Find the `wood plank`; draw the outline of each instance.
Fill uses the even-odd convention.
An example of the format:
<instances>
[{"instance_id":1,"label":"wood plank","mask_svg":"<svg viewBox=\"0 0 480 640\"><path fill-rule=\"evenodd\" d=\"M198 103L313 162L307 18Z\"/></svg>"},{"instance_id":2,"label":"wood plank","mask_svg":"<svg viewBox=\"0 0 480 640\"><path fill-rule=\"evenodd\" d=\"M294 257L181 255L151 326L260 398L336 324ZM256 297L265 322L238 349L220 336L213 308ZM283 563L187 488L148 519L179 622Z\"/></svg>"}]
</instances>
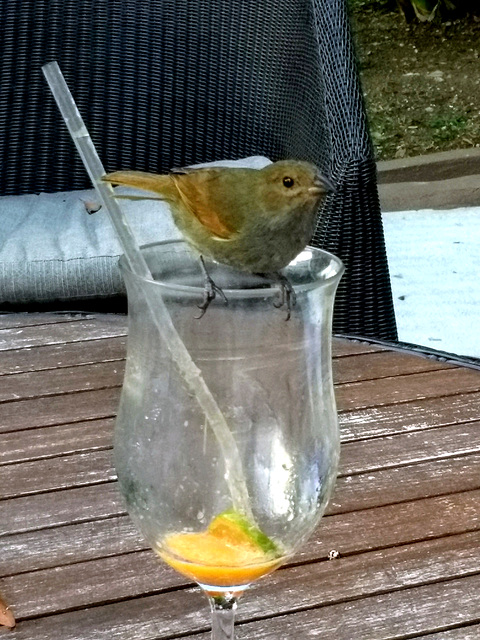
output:
<instances>
[{"instance_id":1,"label":"wood plank","mask_svg":"<svg viewBox=\"0 0 480 640\"><path fill-rule=\"evenodd\" d=\"M352 475L337 478L336 487L328 508L328 513L337 513L369 508L386 504L392 504L437 495L445 495L480 488L480 475L478 471L480 463L480 454L472 454L448 459L448 463L444 460L435 460L420 464L415 464Z\"/></svg>"},{"instance_id":2,"label":"wood plank","mask_svg":"<svg viewBox=\"0 0 480 640\"><path fill-rule=\"evenodd\" d=\"M186 583L186 579L169 568L158 559L152 550L147 550L115 556L17 575L0 579L0 590L9 601L17 618L22 618L59 612L128 598L151 594L180 587Z\"/></svg>"},{"instance_id":3,"label":"wood plank","mask_svg":"<svg viewBox=\"0 0 480 640\"><path fill-rule=\"evenodd\" d=\"M39 569L43 569L105 557L149 549L129 516L123 515L44 529L4 536L1 540L0 569L0 577Z\"/></svg>"},{"instance_id":4,"label":"wood plank","mask_svg":"<svg viewBox=\"0 0 480 640\"><path fill-rule=\"evenodd\" d=\"M6 328L0 330L0 351L15 349L57 344L111 337L123 336L127 334L127 321L125 316L106 314L100 318L87 318L76 321L42 325Z\"/></svg>"},{"instance_id":5,"label":"wood plank","mask_svg":"<svg viewBox=\"0 0 480 640\"><path fill-rule=\"evenodd\" d=\"M453 629L432 634L417 636L415 636L414 640L478 640L480 637L480 623L467 626L463 626L459 628Z\"/></svg>"},{"instance_id":6,"label":"wood plank","mask_svg":"<svg viewBox=\"0 0 480 640\"><path fill-rule=\"evenodd\" d=\"M480 454L451 457L447 461L442 459L340 477L337 481L335 490L327 510L328 514L341 513L452 493L480 489L480 476L479 472ZM124 512L123 504L117 492L116 483L106 481L113 476L113 469L106 464L99 470L95 464L92 475L99 484L91 486L71 488L64 490L2 500L2 518L5 534L80 521L97 517L118 515ZM59 478L53 476L44 480L54 486L62 483L61 473ZM105 510L109 503L112 507L111 511ZM75 482L69 474L68 482ZM96 457L103 452L95 452Z\"/></svg>"},{"instance_id":7,"label":"wood plank","mask_svg":"<svg viewBox=\"0 0 480 640\"><path fill-rule=\"evenodd\" d=\"M419 429L477 420L480 413L480 392L442 398L437 398L390 406L340 413L339 420L343 441L413 431ZM100 418L115 415L121 391L116 388L48 398L27 400L4 404L0 409L0 433L29 428Z\"/></svg>"},{"instance_id":8,"label":"wood plank","mask_svg":"<svg viewBox=\"0 0 480 640\"><path fill-rule=\"evenodd\" d=\"M63 614L49 616L42 618L20 621L15 629L15 640L79 640L79 633L82 640L159 640L181 636L183 629L195 628L205 630L209 629L206 599L197 589L186 591L173 591L168 602L160 595L145 597L88 609L77 610ZM177 599L184 609L179 613L179 607L174 606ZM172 616L168 615L169 607L172 611Z\"/></svg>"},{"instance_id":9,"label":"wood plank","mask_svg":"<svg viewBox=\"0 0 480 640\"><path fill-rule=\"evenodd\" d=\"M352 355L359 355L363 353L375 353L390 350L386 347L369 343L367 342L361 342L349 339L341 338L333 336L332 341L332 354L334 358L339 358Z\"/></svg>"},{"instance_id":10,"label":"wood plank","mask_svg":"<svg viewBox=\"0 0 480 640\"><path fill-rule=\"evenodd\" d=\"M342 446L339 473L339 483L346 476L359 475L394 468L401 487L412 482L411 476L422 472L414 466L418 463L432 462L437 469L444 459L445 478L450 476L449 465L452 458L455 470L462 463L461 457L468 454L480 453L480 422L467 425L445 427L407 434L348 443ZM56 457L43 458L6 465L3 470L0 491L0 499L109 481L116 478L111 452L104 449L110 447L112 435L104 432L101 438L108 442L107 447L90 449L81 453L74 452ZM58 445L49 431L42 428L42 435L50 447ZM22 446L28 445L28 438L33 436L35 445L39 443L37 430L28 430L26 442L21 439ZM357 483L349 477L343 481L355 489ZM400 485L396 484L388 490L398 490ZM92 424L88 422L81 424L88 428ZM15 434L10 434L11 440L15 441Z\"/></svg>"},{"instance_id":11,"label":"wood plank","mask_svg":"<svg viewBox=\"0 0 480 640\"><path fill-rule=\"evenodd\" d=\"M0 374L12 374L3 378L0 394L0 402L56 393L61 393L92 388L104 388L103 371L109 371L108 362L123 361L125 354L125 336L119 342L114 343L112 339L100 339L84 342L42 347L19 349L6 352L2 358ZM124 364L116 364L111 370L123 376ZM352 371L362 371L363 367L350 365L346 374L348 379ZM393 354L372 354L368 357L379 356L388 356ZM423 359L413 358L413 361L423 363ZM67 383L69 377L76 383ZM78 367L80 363L85 369Z\"/></svg>"},{"instance_id":12,"label":"wood plank","mask_svg":"<svg viewBox=\"0 0 480 640\"><path fill-rule=\"evenodd\" d=\"M366 438L398 433L413 431L425 428L478 421L480 413L480 393L460 393L457 395L406 402L401 404L347 411L339 413L339 421L344 441L360 438Z\"/></svg>"},{"instance_id":13,"label":"wood plank","mask_svg":"<svg viewBox=\"0 0 480 640\"><path fill-rule=\"evenodd\" d=\"M72 423L115 416L117 409L121 391L120 387L106 388L106 389L24 400L4 404L0 406L0 432L8 432L52 425Z\"/></svg>"},{"instance_id":14,"label":"wood plank","mask_svg":"<svg viewBox=\"0 0 480 640\"><path fill-rule=\"evenodd\" d=\"M243 612L246 618L277 615L283 611L307 609L337 602L372 596L384 592L408 589L478 573L480 557L476 550L480 541L480 531L461 535L360 554L335 560L297 566L278 571L264 581L248 600L248 611Z\"/></svg>"},{"instance_id":15,"label":"wood plank","mask_svg":"<svg viewBox=\"0 0 480 640\"><path fill-rule=\"evenodd\" d=\"M72 313L42 313L30 312L28 313L0 313L0 330L8 329L40 326L49 324L56 325L69 322L79 322L87 320L95 323L99 325L106 324L117 323L121 326L126 327L128 322L127 316L122 314ZM388 351L388 347L381 346L342 338L338 338L334 336L332 342L332 348L334 357L338 357L383 351ZM86 332L86 339L88 339L88 332Z\"/></svg>"},{"instance_id":16,"label":"wood plank","mask_svg":"<svg viewBox=\"0 0 480 640\"><path fill-rule=\"evenodd\" d=\"M342 384L365 380L371 380L403 375L407 374L440 370L453 369L452 365L406 353L389 351L384 351L333 359L333 378L336 384Z\"/></svg>"},{"instance_id":17,"label":"wood plank","mask_svg":"<svg viewBox=\"0 0 480 640\"><path fill-rule=\"evenodd\" d=\"M87 317L93 317L94 314L86 313L62 313L44 312L26 312L10 313L0 312L0 329L19 327L32 326L47 324L56 324L66 322L73 322L81 320Z\"/></svg>"},{"instance_id":18,"label":"wood plank","mask_svg":"<svg viewBox=\"0 0 480 640\"><path fill-rule=\"evenodd\" d=\"M88 339L88 334L85 335L85 341L53 345L48 345L5 351L0 362L0 375L59 368L112 360L120 360L126 357L126 337ZM381 352L370 352L360 355L334 359L334 378L336 383L341 383L385 377L404 373L435 370L451 368L451 365L409 355L385 351Z\"/></svg>"},{"instance_id":19,"label":"wood plank","mask_svg":"<svg viewBox=\"0 0 480 640\"><path fill-rule=\"evenodd\" d=\"M388 467L440 459L471 453L480 452L480 422L475 422L465 425L454 425L395 435L353 442L348 442L342 445L340 471L342 475L361 473Z\"/></svg>"},{"instance_id":20,"label":"wood plank","mask_svg":"<svg viewBox=\"0 0 480 640\"><path fill-rule=\"evenodd\" d=\"M245 637L308 637L323 624L322 631L344 640L349 640L353 637L371 640L373 631L376 639L402 638L413 631L423 632L478 620L478 605L480 601L480 574L468 575L479 569L478 538L466 533L453 540L447 539L370 553L334 561L288 568L278 571L246 596L239 609L237 633ZM129 600L90 609L82 609L38 619L34 624L21 621L27 611L35 611L35 595L26 594L22 603L18 584L7 579L1 582L7 598L14 598L13 607L20 621L16 637L25 640L78 640L78 630L82 628L82 639L106 638L107 628L111 638L154 640L207 630L209 624L206 604L189 590L171 591ZM59 593L58 586L49 591L42 587L49 595L46 606L55 611L55 601ZM77 581L75 594L80 607L86 589ZM360 636L352 630L365 618L368 622L368 637L365 621L360 626ZM294 635L291 620L296 621L297 629ZM116 570L116 585L122 582ZM100 599L104 603L109 597L105 593ZM50 572L53 583L59 577ZM467 601L459 608L461 597ZM462 579L445 577L463 575ZM386 588L394 592L384 594ZM254 623L251 618L262 618ZM293 610L299 612L282 615Z\"/></svg>"},{"instance_id":21,"label":"wood plank","mask_svg":"<svg viewBox=\"0 0 480 640\"><path fill-rule=\"evenodd\" d=\"M367 550L374 550L444 536L480 529L480 511L479 507L480 491L476 490L444 496L428 498L335 515L327 515L321 521L311 540L307 542L297 555L302 561L310 561L316 558L326 558L330 550L336 550L343 556Z\"/></svg>"},{"instance_id":22,"label":"wood plank","mask_svg":"<svg viewBox=\"0 0 480 640\"><path fill-rule=\"evenodd\" d=\"M46 527L57 526L117 515L125 514L124 504L115 482L108 482L103 484L69 489L4 500L1 502L2 518L2 527L0 531L0 539L5 535L17 532L36 530Z\"/></svg>"},{"instance_id":23,"label":"wood plank","mask_svg":"<svg viewBox=\"0 0 480 640\"><path fill-rule=\"evenodd\" d=\"M467 392L480 391L480 371L464 368L454 368L452 369L426 372L367 381L349 383L337 386L335 392L338 409L343 411L356 410L367 407L401 403L426 398L430 398L453 395Z\"/></svg>"},{"instance_id":24,"label":"wood plank","mask_svg":"<svg viewBox=\"0 0 480 640\"><path fill-rule=\"evenodd\" d=\"M337 561L298 565L279 571L262 584L260 596L249 603L248 618L275 614L279 612L317 606L387 591L455 578L480 571L480 557L477 551L480 540L480 531L446 538L343 558ZM0 588L11 603L17 619L39 615L49 614L92 605L161 592L189 583L184 578L159 561L151 550L133 553L22 574L0 579Z\"/></svg>"},{"instance_id":25,"label":"wood plank","mask_svg":"<svg viewBox=\"0 0 480 640\"><path fill-rule=\"evenodd\" d=\"M95 420L63 425L23 430L20 434L16 431L0 433L0 465L52 457L56 456L108 448L112 445L113 430L114 422L113 418L101 420Z\"/></svg>"},{"instance_id":26,"label":"wood plank","mask_svg":"<svg viewBox=\"0 0 480 640\"><path fill-rule=\"evenodd\" d=\"M126 354L126 336L110 338L102 338L80 342L36 347L28 347L24 349L16 349L3 352L0 361L0 375L5 375L89 364L99 362L123 360Z\"/></svg>"},{"instance_id":27,"label":"wood plank","mask_svg":"<svg viewBox=\"0 0 480 640\"><path fill-rule=\"evenodd\" d=\"M40 395L49 395L87 390L93 388L102 388L122 385L123 378L124 361L104 362L95 364L12 375L3 377L0 395L0 402L23 399ZM452 376L458 373L462 374L461 388L468 390L468 383L475 390L480 387L480 373L472 370L464 370L454 369L447 371L439 371L421 375L445 374ZM395 378L397 393L402 395L392 402L408 400L417 393L413 389L411 383L417 374ZM337 387L336 392L339 407L358 402L358 389L351 395L346 395L346 389L350 389L353 385L348 384ZM415 384L418 389L424 388L425 380L416 380ZM389 398L387 392L381 399L384 405ZM357 385L369 385L371 381L353 384ZM431 394L440 393L431 386ZM380 386L385 380L374 382ZM432 384L443 384L437 380L434 380ZM445 394L449 391L444 389Z\"/></svg>"},{"instance_id":28,"label":"wood plank","mask_svg":"<svg viewBox=\"0 0 480 640\"><path fill-rule=\"evenodd\" d=\"M43 397L93 389L117 387L122 386L125 364L123 360L115 362L104 362L80 366L18 374L3 377L0 392L0 403L38 397Z\"/></svg>"},{"instance_id":29,"label":"wood plank","mask_svg":"<svg viewBox=\"0 0 480 640\"><path fill-rule=\"evenodd\" d=\"M279 611L307 607L311 607L377 593L450 579L480 571L480 557L477 551L480 540L480 531L450 537L344 557L335 561L303 564L286 568L262 583L264 595L248 613L249 617L265 614L278 615ZM12 604L17 618L54 613L105 602L152 594L190 583L159 560L151 550L147 550L25 573L0 579L0 589ZM285 590L289 593L294 592L294 602L288 595L279 608L280 595ZM275 603L270 611L263 601L264 598Z\"/></svg>"},{"instance_id":30,"label":"wood plank","mask_svg":"<svg viewBox=\"0 0 480 640\"><path fill-rule=\"evenodd\" d=\"M337 515L325 516L310 539L295 556L293 562L309 562L319 559L326 559L330 550L336 549L342 556L404 544L415 541L453 535L469 531L480 530L480 490L431 498ZM148 549L147 545L128 516L123 515L46 529L9 535L2 538L0 560L0 575L9 575L135 551Z\"/></svg>"},{"instance_id":31,"label":"wood plank","mask_svg":"<svg viewBox=\"0 0 480 640\"><path fill-rule=\"evenodd\" d=\"M260 637L264 640L276 640L280 637L301 640L314 637L331 637L337 640L396 640L404 640L420 634L430 633L473 622L478 622L478 612L480 604L480 574L461 579L393 592L315 610L304 611L297 614L281 616L255 623L240 625L237 629L236 640L246 640ZM198 640L203 636L187 636L185 637Z\"/></svg>"},{"instance_id":32,"label":"wood plank","mask_svg":"<svg viewBox=\"0 0 480 640\"><path fill-rule=\"evenodd\" d=\"M106 450L96 450L74 455L67 455L58 457L7 465L2 468L2 480L0 488L0 500L50 491L90 485L116 479L116 474L113 467L112 451L110 448Z\"/></svg>"}]
</instances>

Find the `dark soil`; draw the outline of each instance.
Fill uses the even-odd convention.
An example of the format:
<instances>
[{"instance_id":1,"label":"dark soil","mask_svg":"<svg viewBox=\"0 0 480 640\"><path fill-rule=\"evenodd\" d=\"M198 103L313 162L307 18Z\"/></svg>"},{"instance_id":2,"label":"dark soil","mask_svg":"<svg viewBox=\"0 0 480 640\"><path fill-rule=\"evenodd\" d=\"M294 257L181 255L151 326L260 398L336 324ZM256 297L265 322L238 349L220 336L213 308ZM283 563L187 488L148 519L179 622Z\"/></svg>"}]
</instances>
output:
<instances>
[{"instance_id":1,"label":"dark soil","mask_svg":"<svg viewBox=\"0 0 480 640\"><path fill-rule=\"evenodd\" d=\"M452 19L442 22L408 24L392 0L350 0L353 25L363 89L365 96L370 127L378 159L389 159L455 149L480 147L480 8L477 15L471 14L459 19Z\"/></svg>"}]
</instances>

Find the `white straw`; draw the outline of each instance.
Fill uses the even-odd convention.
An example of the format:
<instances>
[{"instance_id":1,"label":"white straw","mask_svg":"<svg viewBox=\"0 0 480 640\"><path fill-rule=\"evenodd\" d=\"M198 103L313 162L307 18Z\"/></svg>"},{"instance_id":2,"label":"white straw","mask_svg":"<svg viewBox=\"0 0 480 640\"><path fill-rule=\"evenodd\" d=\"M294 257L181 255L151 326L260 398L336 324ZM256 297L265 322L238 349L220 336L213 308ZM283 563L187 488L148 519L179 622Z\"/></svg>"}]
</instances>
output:
<instances>
[{"instance_id":1,"label":"white straw","mask_svg":"<svg viewBox=\"0 0 480 640\"><path fill-rule=\"evenodd\" d=\"M238 449L225 419L213 396L175 328L161 296L158 295L154 306L152 300L146 299L158 330L171 353L185 382L197 399L223 452L226 470L226 477L234 508L244 514L253 521L249 497ZM101 179L105 171L57 62L53 61L41 67L45 77L102 205L107 212L123 249L131 271L142 278L153 280L152 276L124 214L115 198L112 187Z\"/></svg>"},{"instance_id":2,"label":"white straw","mask_svg":"<svg viewBox=\"0 0 480 640\"><path fill-rule=\"evenodd\" d=\"M43 66L42 69L66 125L102 205L107 212L120 242L131 270L137 275L151 280L152 276L142 254L141 253L127 219L114 197L111 185L100 178L106 173L76 105L57 62L53 61Z\"/></svg>"}]
</instances>

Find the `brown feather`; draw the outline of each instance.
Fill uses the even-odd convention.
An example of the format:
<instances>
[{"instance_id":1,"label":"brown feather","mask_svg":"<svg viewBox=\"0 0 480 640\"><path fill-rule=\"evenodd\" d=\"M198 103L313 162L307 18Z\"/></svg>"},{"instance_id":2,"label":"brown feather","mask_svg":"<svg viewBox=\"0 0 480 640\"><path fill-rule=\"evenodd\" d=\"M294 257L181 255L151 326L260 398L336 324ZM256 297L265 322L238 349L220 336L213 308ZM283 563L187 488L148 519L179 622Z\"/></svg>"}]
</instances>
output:
<instances>
[{"instance_id":1,"label":"brown feather","mask_svg":"<svg viewBox=\"0 0 480 640\"><path fill-rule=\"evenodd\" d=\"M170 200L174 199L174 195L176 191L169 175L154 174L146 172L126 170L127 171L117 171L103 176L102 180L115 184L128 186L156 193L160 195L165 199Z\"/></svg>"},{"instance_id":2,"label":"brown feather","mask_svg":"<svg viewBox=\"0 0 480 640\"><path fill-rule=\"evenodd\" d=\"M214 200L211 182L215 182L215 178L218 174L218 171L193 171L171 175L183 203L190 213L194 215L203 226L216 236L223 239L229 239L235 235L236 230L224 220L221 219Z\"/></svg>"}]
</instances>

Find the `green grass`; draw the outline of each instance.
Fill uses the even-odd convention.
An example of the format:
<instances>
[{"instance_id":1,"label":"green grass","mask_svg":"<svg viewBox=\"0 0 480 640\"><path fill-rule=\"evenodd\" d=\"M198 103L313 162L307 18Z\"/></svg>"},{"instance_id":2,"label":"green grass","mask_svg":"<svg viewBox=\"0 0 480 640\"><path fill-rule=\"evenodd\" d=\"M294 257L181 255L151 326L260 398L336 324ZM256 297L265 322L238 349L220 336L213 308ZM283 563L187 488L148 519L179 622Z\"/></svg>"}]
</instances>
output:
<instances>
[{"instance_id":1,"label":"green grass","mask_svg":"<svg viewBox=\"0 0 480 640\"><path fill-rule=\"evenodd\" d=\"M464 133L468 125L468 118L463 113L455 113L457 114L440 115L431 119L428 123L429 126L432 130L432 139L437 142L447 142L455 140Z\"/></svg>"}]
</instances>

